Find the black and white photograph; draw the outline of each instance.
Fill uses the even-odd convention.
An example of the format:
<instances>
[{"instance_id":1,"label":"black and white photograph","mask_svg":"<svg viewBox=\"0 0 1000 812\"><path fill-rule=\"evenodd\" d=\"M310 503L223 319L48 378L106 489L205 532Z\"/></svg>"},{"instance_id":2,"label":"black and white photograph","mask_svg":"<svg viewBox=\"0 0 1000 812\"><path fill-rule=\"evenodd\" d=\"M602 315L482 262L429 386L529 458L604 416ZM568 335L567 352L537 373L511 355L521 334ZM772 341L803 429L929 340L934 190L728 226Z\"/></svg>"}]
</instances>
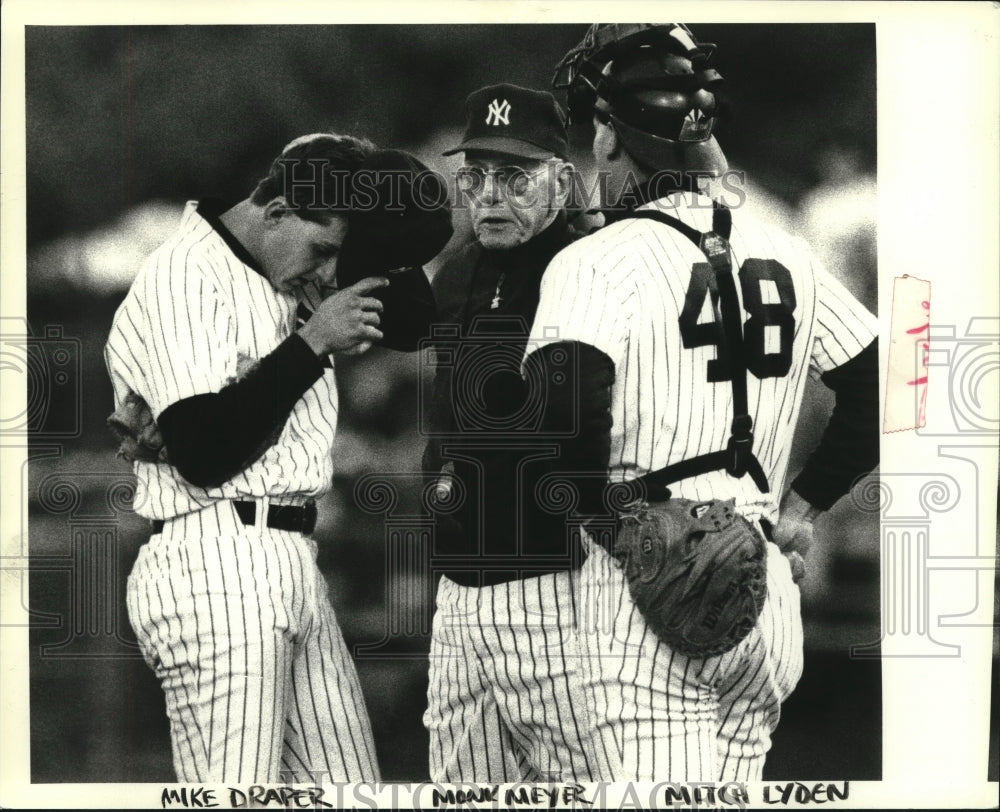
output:
<instances>
[{"instance_id":1,"label":"black and white photograph","mask_svg":"<svg viewBox=\"0 0 1000 812\"><path fill-rule=\"evenodd\" d=\"M0 805L27 807L747 808L821 804L843 807L995 807L998 780L997 489L1000 372L997 12L988 4L639 4L544 7L518 3L375 4L358 9L142 5L12 3L3 4L3 272L0 421L2 543Z\"/></svg>"}]
</instances>

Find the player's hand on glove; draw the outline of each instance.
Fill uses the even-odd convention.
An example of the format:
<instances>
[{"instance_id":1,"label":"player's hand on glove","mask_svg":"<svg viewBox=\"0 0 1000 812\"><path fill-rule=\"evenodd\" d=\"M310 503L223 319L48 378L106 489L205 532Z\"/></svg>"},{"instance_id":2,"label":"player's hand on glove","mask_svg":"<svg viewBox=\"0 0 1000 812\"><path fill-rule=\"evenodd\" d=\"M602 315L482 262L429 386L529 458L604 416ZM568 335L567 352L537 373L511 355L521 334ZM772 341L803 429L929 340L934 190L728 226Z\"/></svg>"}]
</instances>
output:
<instances>
[{"instance_id":1,"label":"player's hand on glove","mask_svg":"<svg viewBox=\"0 0 1000 812\"><path fill-rule=\"evenodd\" d=\"M300 328L298 333L319 357L330 353L361 354L369 349L373 342L381 340L384 334L378 329L383 303L370 295L374 291L388 285L389 281L383 277L369 277L341 290L326 299L321 303L307 323Z\"/></svg>"},{"instance_id":2,"label":"player's hand on glove","mask_svg":"<svg viewBox=\"0 0 1000 812\"><path fill-rule=\"evenodd\" d=\"M779 511L779 520L774 529L774 541L788 560L791 567L794 582L798 583L804 578L806 569L804 559L813 543L813 522L820 512L790 488L783 497Z\"/></svg>"},{"instance_id":3,"label":"player's hand on glove","mask_svg":"<svg viewBox=\"0 0 1000 812\"><path fill-rule=\"evenodd\" d=\"M167 462L167 453L163 438L146 401L139 394L129 391L123 401L107 419L107 425L119 441L118 456L128 461Z\"/></svg>"}]
</instances>

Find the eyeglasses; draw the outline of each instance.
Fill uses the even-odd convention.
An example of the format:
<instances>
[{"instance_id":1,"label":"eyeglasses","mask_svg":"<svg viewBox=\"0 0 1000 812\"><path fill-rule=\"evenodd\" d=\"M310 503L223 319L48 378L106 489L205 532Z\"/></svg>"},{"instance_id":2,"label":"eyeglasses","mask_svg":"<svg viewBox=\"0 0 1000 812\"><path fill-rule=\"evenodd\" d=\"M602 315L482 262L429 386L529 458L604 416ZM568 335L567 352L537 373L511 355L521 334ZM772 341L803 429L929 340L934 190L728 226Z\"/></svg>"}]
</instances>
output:
<instances>
[{"instance_id":1,"label":"eyeglasses","mask_svg":"<svg viewBox=\"0 0 1000 812\"><path fill-rule=\"evenodd\" d=\"M539 174L547 169L547 165L543 165L534 170L528 170L515 166L507 166L489 170L479 166L463 166L458 170L457 175L461 191L472 194L480 194L485 188L487 176L492 178L494 183L511 195L522 196L528 192L532 182Z\"/></svg>"}]
</instances>

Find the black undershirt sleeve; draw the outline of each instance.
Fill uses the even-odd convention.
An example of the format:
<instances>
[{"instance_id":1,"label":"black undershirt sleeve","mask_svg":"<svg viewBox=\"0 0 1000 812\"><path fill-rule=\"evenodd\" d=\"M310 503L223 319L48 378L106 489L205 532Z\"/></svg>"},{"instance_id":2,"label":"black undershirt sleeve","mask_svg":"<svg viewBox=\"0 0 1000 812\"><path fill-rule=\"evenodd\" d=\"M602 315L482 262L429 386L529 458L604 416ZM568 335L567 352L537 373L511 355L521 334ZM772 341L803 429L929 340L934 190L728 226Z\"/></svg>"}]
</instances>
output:
<instances>
[{"instance_id":1,"label":"black undershirt sleeve","mask_svg":"<svg viewBox=\"0 0 1000 812\"><path fill-rule=\"evenodd\" d=\"M792 489L813 506L826 511L840 498L849 492L856 478L870 472L879 464L878 402L879 394L878 367L878 346L877 339L846 363L824 374L821 379L836 395L835 407L820 443L792 484Z\"/></svg>"},{"instance_id":2,"label":"black undershirt sleeve","mask_svg":"<svg viewBox=\"0 0 1000 812\"><path fill-rule=\"evenodd\" d=\"M525 376L539 375L544 395L540 432L559 436L560 457L552 462L551 470L564 475L579 496L576 518L585 519L605 515L604 497L610 453L611 407L611 388L615 378L615 364L604 352L593 346L582 342L557 342L546 346L528 356L525 362Z\"/></svg>"},{"instance_id":3,"label":"black undershirt sleeve","mask_svg":"<svg viewBox=\"0 0 1000 812\"><path fill-rule=\"evenodd\" d=\"M160 414L158 421L170 462L188 482L199 487L216 487L237 475L262 456L277 439L295 403L323 374L323 362L297 333L293 333L243 378L226 386L221 391L186 398L171 405Z\"/></svg>"}]
</instances>

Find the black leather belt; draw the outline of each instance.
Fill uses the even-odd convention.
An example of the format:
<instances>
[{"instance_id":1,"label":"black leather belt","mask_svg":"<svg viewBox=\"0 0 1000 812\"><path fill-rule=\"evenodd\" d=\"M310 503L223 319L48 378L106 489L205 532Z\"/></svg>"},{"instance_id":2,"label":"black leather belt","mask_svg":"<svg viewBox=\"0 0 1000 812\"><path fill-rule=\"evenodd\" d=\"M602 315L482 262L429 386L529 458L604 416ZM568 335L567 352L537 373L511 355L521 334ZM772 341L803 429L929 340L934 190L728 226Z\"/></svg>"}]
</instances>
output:
<instances>
[{"instance_id":1,"label":"black leather belt","mask_svg":"<svg viewBox=\"0 0 1000 812\"><path fill-rule=\"evenodd\" d=\"M268 509L266 524L269 528L300 533L306 535L311 534L315 528L317 519L317 510L315 502L310 501L304 505L279 505L271 504ZM251 526L256 524L257 503L252 501L233 501L232 504L238 516L244 525ZM165 524L164 520L152 520L152 535L161 533Z\"/></svg>"}]
</instances>

